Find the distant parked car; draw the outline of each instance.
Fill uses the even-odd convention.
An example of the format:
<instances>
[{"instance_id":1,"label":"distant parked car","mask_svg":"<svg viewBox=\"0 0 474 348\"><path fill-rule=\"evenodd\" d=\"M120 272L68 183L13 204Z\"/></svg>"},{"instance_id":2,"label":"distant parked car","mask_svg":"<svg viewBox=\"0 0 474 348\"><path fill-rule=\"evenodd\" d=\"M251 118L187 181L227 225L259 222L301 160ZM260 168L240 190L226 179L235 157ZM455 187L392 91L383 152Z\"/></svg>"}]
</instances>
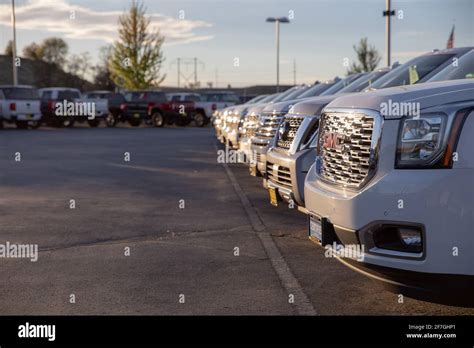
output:
<instances>
[{"instance_id":1,"label":"distant parked car","mask_svg":"<svg viewBox=\"0 0 474 348\"><path fill-rule=\"evenodd\" d=\"M74 88L58 87L40 89L41 101L41 110L43 117L42 121L52 126L59 127L73 127L76 122L82 123L87 122L92 127L96 127L100 124L100 119L105 117L108 113L107 100L98 98L82 98L81 92ZM57 112L62 109L61 113Z\"/></svg>"},{"instance_id":2,"label":"distant parked car","mask_svg":"<svg viewBox=\"0 0 474 348\"><path fill-rule=\"evenodd\" d=\"M127 121L133 126L139 126L143 121L155 127L162 127L166 124L174 124L181 126L187 125L192 121L192 117L194 110L194 102L190 101L176 102L169 101L165 93L161 91L151 91L146 90L142 91L131 91L125 93L125 102L121 106L121 119Z\"/></svg>"},{"instance_id":3,"label":"distant parked car","mask_svg":"<svg viewBox=\"0 0 474 348\"><path fill-rule=\"evenodd\" d=\"M27 86L0 86L0 127L3 127L3 122L15 123L18 128L24 129L28 127L37 128L40 126L41 115L40 104L40 96L38 91L35 87Z\"/></svg>"}]
</instances>

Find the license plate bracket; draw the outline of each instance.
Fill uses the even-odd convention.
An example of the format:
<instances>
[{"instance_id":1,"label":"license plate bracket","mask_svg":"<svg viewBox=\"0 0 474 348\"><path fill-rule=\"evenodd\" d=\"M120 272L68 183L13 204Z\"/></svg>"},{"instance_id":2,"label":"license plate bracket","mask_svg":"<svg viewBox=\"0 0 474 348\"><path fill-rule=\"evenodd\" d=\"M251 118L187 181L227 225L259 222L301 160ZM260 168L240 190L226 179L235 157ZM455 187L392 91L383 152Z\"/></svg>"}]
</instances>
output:
<instances>
[{"instance_id":1,"label":"license plate bracket","mask_svg":"<svg viewBox=\"0 0 474 348\"><path fill-rule=\"evenodd\" d=\"M318 218L314 216L310 215L309 220L309 234L310 238L315 239L320 243L322 244L323 236L323 226L322 221Z\"/></svg>"}]
</instances>

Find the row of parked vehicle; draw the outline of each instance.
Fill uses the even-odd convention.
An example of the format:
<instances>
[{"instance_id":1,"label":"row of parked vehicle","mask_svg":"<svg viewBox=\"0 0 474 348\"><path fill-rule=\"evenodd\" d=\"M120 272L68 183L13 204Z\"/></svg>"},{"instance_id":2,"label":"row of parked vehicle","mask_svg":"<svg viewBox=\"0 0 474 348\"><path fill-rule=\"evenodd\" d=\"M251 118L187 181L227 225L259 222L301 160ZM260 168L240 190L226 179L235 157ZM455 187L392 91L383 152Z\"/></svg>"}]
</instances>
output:
<instances>
[{"instance_id":1,"label":"row of parked vehicle","mask_svg":"<svg viewBox=\"0 0 474 348\"><path fill-rule=\"evenodd\" d=\"M200 94L196 93L166 93L154 90L130 91L123 93L116 93L109 91L93 91L82 94L78 89L59 87L38 89L32 86L0 86L0 128L5 123L13 123L19 128L39 128L42 124L55 127L73 127L76 122L81 123L87 122L91 127L97 127L102 121L109 127L114 127L120 122L126 122L135 127L139 126L142 122L157 127L174 124L184 126L194 122L196 126L202 127L209 123L212 115L216 110L237 104L239 100L235 93L224 91L208 92Z\"/></svg>"},{"instance_id":2,"label":"row of parked vehicle","mask_svg":"<svg viewBox=\"0 0 474 348\"><path fill-rule=\"evenodd\" d=\"M384 283L390 288L412 296L464 304L473 302L474 280L474 109L474 48L466 47L429 52L400 65L315 84L296 86L282 93L257 98L245 104L227 108L215 113L213 123L219 140L246 156L251 175L262 177L272 205L286 204L297 207L307 217L309 238L332 252L333 256L349 267Z\"/></svg>"}]
</instances>

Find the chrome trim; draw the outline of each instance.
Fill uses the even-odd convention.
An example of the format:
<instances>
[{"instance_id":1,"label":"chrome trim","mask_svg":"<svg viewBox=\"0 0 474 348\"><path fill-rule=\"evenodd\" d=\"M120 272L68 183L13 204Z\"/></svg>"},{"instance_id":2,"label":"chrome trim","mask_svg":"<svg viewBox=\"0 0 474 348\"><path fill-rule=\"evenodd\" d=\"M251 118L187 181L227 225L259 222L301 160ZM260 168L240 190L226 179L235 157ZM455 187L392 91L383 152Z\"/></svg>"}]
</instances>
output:
<instances>
[{"instance_id":1,"label":"chrome trim","mask_svg":"<svg viewBox=\"0 0 474 348\"><path fill-rule=\"evenodd\" d=\"M360 191L374 176L377 170L381 139L384 121L383 117L377 112L373 110L365 109L330 108L325 108L321 116L322 123L324 120L324 116L328 114L350 115L361 114L373 118L374 122L371 138L369 161L369 167L368 172L364 179L358 185L346 185L330 180L321 174L322 162L320 153L321 149L320 149L322 140L321 137L322 132L318 132L318 139L316 163L316 172L319 179L328 184L341 187L353 191ZM324 124L320 125L324 127Z\"/></svg>"}]
</instances>

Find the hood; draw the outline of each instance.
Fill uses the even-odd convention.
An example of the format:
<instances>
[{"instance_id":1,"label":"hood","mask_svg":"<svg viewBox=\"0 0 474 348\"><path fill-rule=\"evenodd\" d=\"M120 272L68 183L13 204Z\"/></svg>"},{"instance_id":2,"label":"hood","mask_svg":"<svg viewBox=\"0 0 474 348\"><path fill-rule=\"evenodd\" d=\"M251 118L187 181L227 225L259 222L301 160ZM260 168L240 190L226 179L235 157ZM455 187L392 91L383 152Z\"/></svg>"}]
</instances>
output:
<instances>
[{"instance_id":1,"label":"hood","mask_svg":"<svg viewBox=\"0 0 474 348\"><path fill-rule=\"evenodd\" d=\"M319 114L322 109L329 103L330 103L337 98L346 95L351 95L359 93L344 93L339 94L324 96L315 97L304 99L304 101L299 102L293 106L292 114L310 116Z\"/></svg>"},{"instance_id":2,"label":"hood","mask_svg":"<svg viewBox=\"0 0 474 348\"><path fill-rule=\"evenodd\" d=\"M246 112L250 106L251 105L239 105L234 107L233 106L232 111L235 115L236 114L242 115L246 113Z\"/></svg>"},{"instance_id":3,"label":"hood","mask_svg":"<svg viewBox=\"0 0 474 348\"><path fill-rule=\"evenodd\" d=\"M353 94L341 97L336 99L328 105L328 108L352 108L369 109L374 110L383 114L387 107L393 105L398 105L401 103L415 103L419 104L421 110L441 105L471 100L474 100L474 80L459 80L424 83L413 85L388 88L359 94ZM396 118L391 113L389 118Z\"/></svg>"},{"instance_id":4,"label":"hood","mask_svg":"<svg viewBox=\"0 0 474 348\"><path fill-rule=\"evenodd\" d=\"M266 105L262 112L287 113L291 107L295 105L303 99L296 99L294 100L284 101Z\"/></svg>"}]
</instances>

